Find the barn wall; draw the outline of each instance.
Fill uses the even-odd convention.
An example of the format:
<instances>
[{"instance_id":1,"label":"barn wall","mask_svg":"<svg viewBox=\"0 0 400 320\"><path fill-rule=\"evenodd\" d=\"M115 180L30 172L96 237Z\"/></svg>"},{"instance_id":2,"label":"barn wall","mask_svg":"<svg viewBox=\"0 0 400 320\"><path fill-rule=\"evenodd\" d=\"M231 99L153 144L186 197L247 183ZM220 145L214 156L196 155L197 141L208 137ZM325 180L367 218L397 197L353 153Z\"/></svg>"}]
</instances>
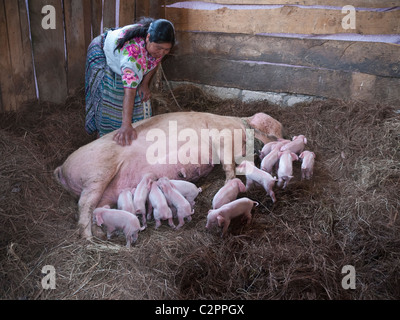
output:
<instances>
[{"instance_id":1,"label":"barn wall","mask_svg":"<svg viewBox=\"0 0 400 320\"><path fill-rule=\"evenodd\" d=\"M175 23L179 44L172 54L163 64L168 79L174 81L184 81L221 87L228 87L266 92L289 93L332 98L366 100L393 103L400 103L400 67L399 63L400 49L400 11L399 2L387 0L351 1L352 5L356 7L356 29L346 29L342 28L342 20L348 13L342 13L342 7L350 3L346 0L333 0L329 1L309 0L298 1L282 0L210 0L206 1L167 1L165 10L167 19Z\"/></svg>"},{"instance_id":2,"label":"barn wall","mask_svg":"<svg viewBox=\"0 0 400 320\"><path fill-rule=\"evenodd\" d=\"M38 99L62 104L69 95L73 94L84 85L86 50L92 39L101 33L101 27L114 27L129 24L141 16L163 17L164 11L161 5L164 0L7 0L0 0L0 112L18 110L25 102ZM43 29L42 22L48 12L42 13L42 8L47 5L55 7L56 21L56 29Z\"/></svg>"}]
</instances>

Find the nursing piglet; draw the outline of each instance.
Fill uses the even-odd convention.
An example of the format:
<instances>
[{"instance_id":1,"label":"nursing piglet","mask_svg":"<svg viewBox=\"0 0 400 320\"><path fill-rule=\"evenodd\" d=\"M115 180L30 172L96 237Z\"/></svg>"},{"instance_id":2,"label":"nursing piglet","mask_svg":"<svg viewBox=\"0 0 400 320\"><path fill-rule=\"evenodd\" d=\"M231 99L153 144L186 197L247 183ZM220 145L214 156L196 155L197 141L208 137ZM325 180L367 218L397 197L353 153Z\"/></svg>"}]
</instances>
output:
<instances>
[{"instance_id":1,"label":"nursing piglet","mask_svg":"<svg viewBox=\"0 0 400 320\"><path fill-rule=\"evenodd\" d=\"M254 164L248 161L243 161L237 168L238 171L246 175L246 190L247 192L254 183L261 185L270 196L273 202L276 202L276 198L273 189L273 185L274 187L276 181L277 181L276 177L272 177L268 172L261 170L254 166Z\"/></svg>"},{"instance_id":2,"label":"nursing piglet","mask_svg":"<svg viewBox=\"0 0 400 320\"><path fill-rule=\"evenodd\" d=\"M315 154L313 152L309 151L304 151L300 154L299 158L303 159L302 160L301 171L302 176L302 180L305 179L309 180L310 179L312 178L313 174L313 170L315 158Z\"/></svg>"},{"instance_id":3,"label":"nursing piglet","mask_svg":"<svg viewBox=\"0 0 400 320\"><path fill-rule=\"evenodd\" d=\"M222 233L222 237L225 235L232 219L242 215L246 220L248 225L251 221L251 211L254 205L258 206L258 203L247 198L240 198L224 205L217 209L209 210L208 212L206 228L208 229L214 223L218 223L219 227L223 227Z\"/></svg>"},{"instance_id":4,"label":"nursing piglet","mask_svg":"<svg viewBox=\"0 0 400 320\"><path fill-rule=\"evenodd\" d=\"M282 187L282 183L283 184L283 188L284 190L287 186L289 182L293 177L293 166L292 162L296 160L298 160L298 156L294 153L287 150L286 151L280 152L279 155L280 159L279 160L279 167L277 172L278 178L278 184L277 182L278 187Z\"/></svg>"},{"instance_id":5,"label":"nursing piglet","mask_svg":"<svg viewBox=\"0 0 400 320\"><path fill-rule=\"evenodd\" d=\"M281 146L282 146L285 144L290 142L290 140L280 139L276 140L278 141L273 141L265 144L261 150L260 149L259 154L260 160L264 160L262 159L269 154L278 144Z\"/></svg>"},{"instance_id":6,"label":"nursing piglet","mask_svg":"<svg viewBox=\"0 0 400 320\"><path fill-rule=\"evenodd\" d=\"M158 188L157 183L153 182L149 182L151 183L150 192L148 197L153 209L153 213L156 224L155 228L158 229L161 225L161 220L168 220L169 225L173 228L175 228L173 221L172 212L167 203L167 201L162 191Z\"/></svg>"},{"instance_id":7,"label":"nursing piglet","mask_svg":"<svg viewBox=\"0 0 400 320\"><path fill-rule=\"evenodd\" d=\"M142 224L146 226L146 202L150 191L152 180L153 182L156 178L153 173L149 173L144 175L139 183L136 188L134 195L133 203L136 210L136 212L135 210L136 215L142 215Z\"/></svg>"},{"instance_id":8,"label":"nursing piglet","mask_svg":"<svg viewBox=\"0 0 400 320\"><path fill-rule=\"evenodd\" d=\"M117 230L121 230L125 235L127 241L126 246L128 249L132 245L130 244L136 242L138 236L138 232L144 230L145 226L141 228L138 218L133 214L127 211L112 209L108 206L95 209L93 213L93 222L99 226L104 225L107 230L107 238L110 239L113 232Z\"/></svg>"},{"instance_id":9,"label":"nursing piglet","mask_svg":"<svg viewBox=\"0 0 400 320\"><path fill-rule=\"evenodd\" d=\"M284 145L280 148L280 151L285 151L287 150L297 154L299 154L304 150L305 146L307 143L307 139L304 135L300 135L298 136L294 136L292 139L292 141Z\"/></svg>"},{"instance_id":10,"label":"nursing piglet","mask_svg":"<svg viewBox=\"0 0 400 320\"><path fill-rule=\"evenodd\" d=\"M184 224L184 218L187 218L188 221L191 221L191 215L195 212L193 211L190 204L180 192L173 185L168 178L165 177L158 179L157 184L161 190L170 203L177 209L177 214L179 222L178 226L175 228L177 229L181 228Z\"/></svg>"},{"instance_id":11,"label":"nursing piglet","mask_svg":"<svg viewBox=\"0 0 400 320\"><path fill-rule=\"evenodd\" d=\"M241 192L245 192L246 188L242 181L238 178L237 178L230 180L221 188L219 190L215 195L213 199L212 204L213 209L217 209L226 204L236 199L237 199L238 194Z\"/></svg>"},{"instance_id":12,"label":"nursing piglet","mask_svg":"<svg viewBox=\"0 0 400 320\"><path fill-rule=\"evenodd\" d=\"M195 203L194 199L198 196L198 194L202 192L202 188L198 187L194 184L188 181L180 180L170 180L170 181L175 187L186 199L190 203L192 208L193 208Z\"/></svg>"},{"instance_id":13,"label":"nursing piglet","mask_svg":"<svg viewBox=\"0 0 400 320\"><path fill-rule=\"evenodd\" d=\"M125 189L119 195L117 202L117 208L120 210L128 211L129 212L135 214L135 210L133 202L133 194L131 190Z\"/></svg>"},{"instance_id":14,"label":"nursing piglet","mask_svg":"<svg viewBox=\"0 0 400 320\"><path fill-rule=\"evenodd\" d=\"M265 156L261 162L260 168L265 171L271 174L275 164L277 164L277 163L279 159L279 154L280 148L287 144L286 142L276 142L272 147L270 152Z\"/></svg>"}]
</instances>

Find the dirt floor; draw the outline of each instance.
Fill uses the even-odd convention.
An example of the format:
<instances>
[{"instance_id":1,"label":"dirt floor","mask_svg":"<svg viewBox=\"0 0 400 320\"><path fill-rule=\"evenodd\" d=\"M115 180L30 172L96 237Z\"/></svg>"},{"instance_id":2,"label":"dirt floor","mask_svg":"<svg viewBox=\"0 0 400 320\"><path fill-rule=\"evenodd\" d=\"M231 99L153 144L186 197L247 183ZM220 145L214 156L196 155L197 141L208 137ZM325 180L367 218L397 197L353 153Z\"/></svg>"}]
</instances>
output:
<instances>
[{"instance_id":1,"label":"dirt floor","mask_svg":"<svg viewBox=\"0 0 400 320\"><path fill-rule=\"evenodd\" d=\"M253 212L253 220L249 226L236 221L230 227L228 236L222 239L217 228L210 231L205 229L207 211L211 208L211 200L225 180L221 167L216 167L210 175L197 183L204 191L197 199L193 220L178 231L173 231L166 225L155 231L153 221L140 236L135 246L129 250L124 247L125 242L123 236L107 241L96 240L89 242L79 238L77 226L77 201L57 184L52 173L73 151L93 140L84 131L84 100L82 92L62 105L32 103L17 114L0 114L0 299L400 299L400 197L400 115L395 112L400 106L327 100L300 104L290 108L282 108L265 102L247 103L210 97L194 87L186 86L174 90L179 107L168 93L161 93L153 98L154 113L190 110L237 116L249 116L260 111L270 114L284 125L286 138L303 133L308 139L307 149L316 153L315 177L310 181L300 181L300 163L295 163L295 176L287 190L274 189L278 201L274 204L261 188L241 195L261 202ZM42 286L42 267L53 265L56 272L56 290L44 290ZM341 270L346 264L355 267L356 289L343 289L342 280L347 274Z\"/></svg>"}]
</instances>

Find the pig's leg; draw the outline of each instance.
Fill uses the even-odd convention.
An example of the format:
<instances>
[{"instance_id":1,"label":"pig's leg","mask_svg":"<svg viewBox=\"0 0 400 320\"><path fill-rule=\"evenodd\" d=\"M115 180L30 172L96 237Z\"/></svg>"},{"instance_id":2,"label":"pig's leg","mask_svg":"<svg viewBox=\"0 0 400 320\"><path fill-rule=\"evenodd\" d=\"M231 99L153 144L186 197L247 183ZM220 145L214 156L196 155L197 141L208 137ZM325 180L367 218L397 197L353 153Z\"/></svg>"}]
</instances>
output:
<instances>
[{"instance_id":1,"label":"pig's leg","mask_svg":"<svg viewBox=\"0 0 400 320\"><path fill-rule=\"evenodd\" d=\"M173 218L169 218L168 221L169 225L172 229L176 229L176 227L174 223L173 222Z\"/></svg>"},{"instance_id":2,"label":"pig's leg","mask_svg":"<svg viewBox=\"0 0 400 320\"><path fill-rule=\"evenodd\" d=\"M157 229L161 226L161 222L160 219L155 219L156 222L155 229Z\"/></svg>"},{"instance_id":3,"label":"pig's leg","mask_svg":"<svg viewBox=\"0 0 400 320\"><path fill-rule=\"evenodd\" d=\"M184 224L184 217L182 217L182 216L178 214L178 219L179 223L177 227L176 225L176 230L179 230Z\"/></svg>"},{"instance_id":4,"label":"pig's leg","mask_svg":"<svg viewBox=\"0 0 400 320\"><path fill-rule=\"evenodd\" d=\"M223 169L225 173L226 177L226 178L225 182L229 182L228 181L235 178L235 165L233 161L233 159L231 163L232 164L223 164Z\"/></svg>"},{"instance_id":5,"label":"pig's leg","mask_svg":"<svg viewBox=\"0 0 400 320\"><path fill-rule=\"evenodd\" d=\"M88 239L92 238L92 233L91 229L92 225L91 223L92 219L92 214L94 210L99 202L102 196L105 187L99 187L95 189L91 189L91 191L83 191L81 195L78 203L79 209L79 219L78 224L80 229L80 233L83 238Z\"/></svg>"},{"instance_id":6,"label":"pig's leg","mask_svg":"<svg viewBox=\"0 0 400 320\"><path fill-rule=\"evenodd\" d=\"M228 228L230 224L230 219L224 219L224 223L222 231L222 233L221 237L224 237L226 235Z\"/></svg>"}]
</instances>

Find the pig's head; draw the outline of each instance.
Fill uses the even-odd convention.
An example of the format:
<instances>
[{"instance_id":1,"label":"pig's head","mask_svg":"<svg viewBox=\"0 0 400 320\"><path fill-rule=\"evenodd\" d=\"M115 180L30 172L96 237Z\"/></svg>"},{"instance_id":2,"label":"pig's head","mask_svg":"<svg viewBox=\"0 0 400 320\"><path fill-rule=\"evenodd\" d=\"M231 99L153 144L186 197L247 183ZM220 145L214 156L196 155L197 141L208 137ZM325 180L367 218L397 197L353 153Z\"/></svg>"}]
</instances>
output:
<instances>
[{"instance_id":1,"label":"pig's head","mask_svg":"<svg viewBox=\"0 0 400 320\"><path fill-rule=\"evenodd\" d=\"M237 172L238 173L247 175L252 173L255 166L253 165L255 164L247 160L244 161L242 161L240 165L236 168Z\"/></svg>"},{"instance_id":2,"label":"pig's head","mask_svg":"<svg viewBox=\"0 0 400 320\"><path fill-rule=\"evenodd\" d=\"M241 180L237 178L236 181L239 191L242 193L246 192L246 187Z\"/></svg>"},{"instance_id":3,"label":"pig's head","mask_svg":"<svg viewBox=\"0 0 400 320\"><path fill-rule=\"evenodd\" d=\"M272 136L276 138L281 138L283 137L282 132L282 127L281 123L274 119L270 116L264 113L257 113L251 117L246 119L249 125L255 129L256 129L268 136ZM271 141L274 139L268 139ZM262 141L265 143L268 141Z\"/></svg>"},{"instance_id":4,"label":"pig's head","mask_svg":"<svg viewBox=\"0 0 400 320\"><path fill-rule=\"evenodd\" d=\"M207 218L207 222L206 227L208 230L211 226L213 224L217 222L217 219L219 212L218 210L209 210L208 213Z\"/></svg>"}]
</instances>

